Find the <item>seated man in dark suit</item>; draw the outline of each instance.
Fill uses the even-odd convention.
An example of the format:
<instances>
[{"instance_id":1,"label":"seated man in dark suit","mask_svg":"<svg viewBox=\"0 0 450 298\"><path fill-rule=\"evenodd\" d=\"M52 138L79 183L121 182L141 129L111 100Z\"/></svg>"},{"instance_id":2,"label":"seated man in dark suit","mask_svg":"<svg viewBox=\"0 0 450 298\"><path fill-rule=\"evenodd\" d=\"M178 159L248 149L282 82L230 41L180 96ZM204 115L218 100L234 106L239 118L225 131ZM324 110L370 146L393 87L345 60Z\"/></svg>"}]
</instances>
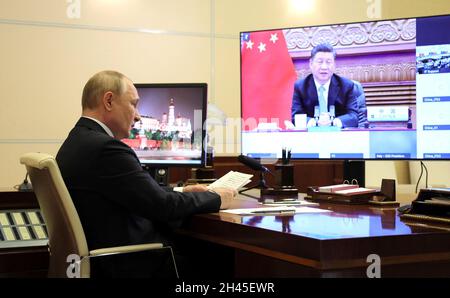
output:
<instances>
[{"instance_id":1,"label":"seated man in dark suit","mask_svg":"<svg viewBox=\"0 0 450 298\"><path fill-rule=\"evenodd\" d=\"M237 194L234 190L222 188L209 191L203 186L196 185L185 187L182 192L161 188L142 167L134 151L120 140L127 137L135 122L141 120L137 107L139 96L131 80L120 73L113 71L103 71L93 76L84 86L82 98L82 116L71 131L59 151L56 158L62 174L80 217L90 250L118 246L156 242L170 244L170 233L185 218L196 213L216 212L221 208L227 208L231 200ZM136 276L158 276L167 269L169 255L162 256L157 254L152 260L135 260L131 255L129 259L122 258L101 261L93 265L92 276L107 276L112 277L131 276L128 268L137 268L140 263L147 265Z\"/></svg>"},{"instance_id":2,"label":"seated man in dark suit","mask_svg":"<svg viewBox=\"0 0 450 298\"><path fill-rule=\"evenodd\" d=\"M327 43L316 45L311 51L310 68L312 73L304 78L299 80L295 83L291 110L292 122L295 123L295 114L307 114L307 126L323 126L334 125L340 127L358 127L358 115L357 96L354 91L354 86L353 81L334 74L336 53L333 47ZM332 111L334 106L334 116Z\"/></svg>"}]
</instances>

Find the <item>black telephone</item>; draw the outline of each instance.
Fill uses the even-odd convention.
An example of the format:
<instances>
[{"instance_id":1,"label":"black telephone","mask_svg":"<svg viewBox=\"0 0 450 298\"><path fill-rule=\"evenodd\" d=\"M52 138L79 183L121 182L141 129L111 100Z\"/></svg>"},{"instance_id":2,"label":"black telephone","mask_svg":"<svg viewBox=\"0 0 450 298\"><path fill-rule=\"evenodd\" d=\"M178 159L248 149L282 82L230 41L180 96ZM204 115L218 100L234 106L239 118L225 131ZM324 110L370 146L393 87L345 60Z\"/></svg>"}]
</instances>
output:
<instances>
[{"instance_id":1,"label":"black telephone","mask_svg":"<svg viewBox=\"0 0 450 298\"><path fill-rule=\"evenodd\" d=\"M406 214L410 212L411 210L412 205L410 204L406 204L408 205L404 205L397 208L397 211L401 214Z\"/></svg>"},{"instance_id":2,"label":"black telephone","mask_svg":"<svg viewBox=\"0 0 450 298\"><path fill-rule=\"evenodd\" d=\"M433 220L441 222L450 223L450 188L429 188L425 189L421 189L417 198L412 202L410 206L406 205L398 208L399 213L402 213L401 217L403 218L420 219Z\"/></svg>"}]
</instances>

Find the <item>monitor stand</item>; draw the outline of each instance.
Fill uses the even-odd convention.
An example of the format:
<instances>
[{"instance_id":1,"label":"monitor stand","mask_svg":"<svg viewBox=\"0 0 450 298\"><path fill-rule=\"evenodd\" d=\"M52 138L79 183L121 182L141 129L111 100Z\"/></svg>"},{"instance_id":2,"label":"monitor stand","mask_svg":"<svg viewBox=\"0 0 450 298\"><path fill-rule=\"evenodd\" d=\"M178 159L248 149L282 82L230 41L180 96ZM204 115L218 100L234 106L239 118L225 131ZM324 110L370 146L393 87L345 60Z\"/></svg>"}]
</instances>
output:
<instances>
[{"instance_id":1,"label":"monitor stand","mask_svg":"<svg viewBox=\"0 0 450 298\"><path fill-rule=\"evenodd\" d=\"M168 186L169 184L169 168L167 167L159 166L155 166L143 165L144 170L148 172L157 183L161 186Z\"/></svg>"}]
</instances>

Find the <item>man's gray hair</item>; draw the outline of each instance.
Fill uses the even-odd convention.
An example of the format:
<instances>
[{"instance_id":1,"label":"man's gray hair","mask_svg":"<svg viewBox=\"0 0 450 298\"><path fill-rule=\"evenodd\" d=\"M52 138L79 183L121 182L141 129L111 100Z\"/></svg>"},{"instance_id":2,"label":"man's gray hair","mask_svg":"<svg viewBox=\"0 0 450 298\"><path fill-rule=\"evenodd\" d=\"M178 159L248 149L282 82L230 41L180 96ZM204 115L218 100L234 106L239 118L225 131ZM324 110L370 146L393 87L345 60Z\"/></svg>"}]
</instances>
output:
<instances>
[{"instance_id":1,"label":"man's gray hair","mask_svg":"<svg viewBox=\"0 0 450 298\"><path fill-rule=\"evenodd\" d=\"M114 93L119 95L123 95L127 91L126 76L116 71L109 70L105 70L97 73L89 79L84 87L82 97L82 109L92 109L96 108L99 104L101 99L106 92L110 91Z\"/></svg>"}]
</instances>

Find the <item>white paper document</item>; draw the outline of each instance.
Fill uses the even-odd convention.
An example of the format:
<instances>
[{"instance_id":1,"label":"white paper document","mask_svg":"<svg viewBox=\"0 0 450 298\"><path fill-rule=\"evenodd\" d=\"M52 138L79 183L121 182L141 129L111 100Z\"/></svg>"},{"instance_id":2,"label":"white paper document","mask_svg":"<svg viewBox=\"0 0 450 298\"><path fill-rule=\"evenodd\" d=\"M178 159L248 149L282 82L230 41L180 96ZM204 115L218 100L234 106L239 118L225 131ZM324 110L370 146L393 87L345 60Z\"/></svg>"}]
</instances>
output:
<instances>
[{"instance_id":1,"label":"white paper document","mask_svg":"<svg viewBox=\"0 0 450 298\"><path fill-rule=\"evenodd\" d=\"M324 209L313 208L309 207L293 207L279 206L277 207L272 207L254 208L232 209L220 210L220 212L240 215L243 216L255 216L276 215L292 215L300 213L321 213L332 212Z\"/></svg>"},{"instance_id":2,"label":"white paper document","mask_svg":"<svg viewBox=\"0 0 450 298\"><path fill-rule=\"evenodd\" d=\"M357 194L374 193L379 191L375 189L371 189L360 187L356 188L350 189L336 191L333 193L347 195Z\"/></svg>"},{"instance_id":3,"label":"white paper document","mask_svg":"<svg viewBox=\"0 0 450 298\"><path fill-rule=\"evenodd\" d=\"M304 206L319 206L319 203L306 201L304 200L295 200L291 201L288 200L284 201L275 201L269 202L271 201L265 201L264 203L260 203L264 206L285 206L283 207L289 206L293 206L297 207Z\"/></svg>"},{"instance_id":4,"label":"white paper document","mask_svg":"<svg viewBox=\"0 0 450 298\"><path fill-rule=\"evenodd\" d=\"M212 183L207 187L211 189L218 187L224 187L231 188L237 190L242 187L251 182L250 178L254 176L252 175L234 171L231 171Z\"/></svg>"}]
</instances>

